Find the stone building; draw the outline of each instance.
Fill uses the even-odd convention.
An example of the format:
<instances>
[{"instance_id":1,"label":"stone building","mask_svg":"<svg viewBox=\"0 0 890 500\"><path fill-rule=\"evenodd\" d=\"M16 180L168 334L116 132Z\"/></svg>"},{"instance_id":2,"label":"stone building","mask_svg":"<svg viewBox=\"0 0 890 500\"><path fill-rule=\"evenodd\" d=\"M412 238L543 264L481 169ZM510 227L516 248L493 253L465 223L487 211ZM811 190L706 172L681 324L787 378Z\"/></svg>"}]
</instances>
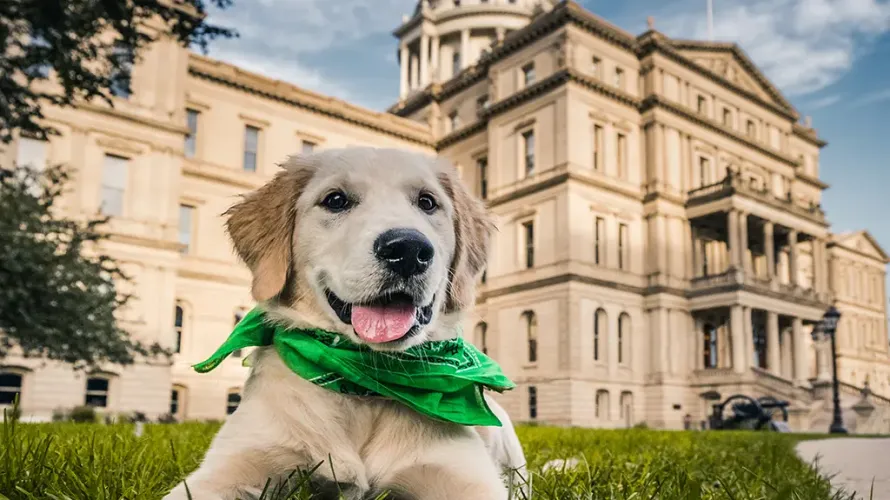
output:
<instances>
[{"instance_id":1,"label":"stone building","mask_svg":"<svg viewBox=\"0 0 890 500\"><path fill-rule=\"evenodd\" d=\"M0 397L20 390L25 415L45 419L53 409L91 402L111 412L173 413L187 419L220 418L237 406L246 372L236 357L208 375L196 375L188 366L212 353L251 304L247 269L237 263L218 216L243 192L262 186L289 152L353 145L397 146L447 156L495 215L499 229L465 334L501 363L519 387L501 399L515 420L618 428L644 422L654 427L681 428L684 415L703 420L708 409L702 392L768 394L792 401L792 426L804 430L820 425L826 409L819 388L830 370L825 347L810 338L814 326L833 302L844 312L839 333L840 372L848 400L867 381L874 392L890 397L885 282L887 255L866 232L833 236L820 203L819 152L825 142L735 44L670 39L651 26L640 36L627 33L570 1L512 0L423 0L396 30L400 68L400 100L385 113L375 112L203 57L164 41L156 44L132 70L132 94L119 96L113 109L97 103L47 111L48 118L63 134L44 144L24 137L0 154L7 161L71 164L79 172L64 208L74 214L102 210L114 216L109 251L127 265L138 298L126 311L126 323L138 337L177 347L174 365L140 365L75 376L66 367L9 357L0 369ZM872 398L883 411L890 400Z\"/></svg>"}]
</instances>

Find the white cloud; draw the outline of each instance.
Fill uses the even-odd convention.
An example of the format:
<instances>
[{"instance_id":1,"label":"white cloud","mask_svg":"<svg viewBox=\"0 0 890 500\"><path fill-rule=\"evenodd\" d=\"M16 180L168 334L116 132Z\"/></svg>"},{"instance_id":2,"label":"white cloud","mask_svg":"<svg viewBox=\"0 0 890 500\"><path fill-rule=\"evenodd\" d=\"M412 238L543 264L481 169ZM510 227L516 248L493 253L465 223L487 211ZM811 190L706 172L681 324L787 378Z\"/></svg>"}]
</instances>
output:
<instances>
[{"instance_id":1,"label":"white cloud","mask_svg":"<svg viewBox=\"0 0 890 500\"><path fill-rule=\"evenodd\" d=\"M819 109L827 107L833 105L841 100L842 96L838 94L830 95L820 98L808 103L806 107L810 109Z\"/></svg>"},{"instance_id":2,"label":"white cloud","mask_svg":"<svg viewBox=\"0 0 890 500\"><path fill-rule=\"evenodd\" d=\"M852 66L855 60L874 38L890 30L890 0L714 0L714 39L737 42L745 50L775 84L789 95L807 94L827 87L842 77ZM659 20L659 28L671 37L707 39L707 28L703 2L697 0L678 14L676 9L665 11Z\"/></svg>"},{"instance_id":3,"label":"white cloud","mask_svg":"<svg viewBox=\"0 0 890 500\"><path fill-rule=\"evenodd\" d=\"M366 99L372 96L352 95L342 83L326 78L320 70L307 64L304 58L332 49L353 45L370 36L391 32L399 23L403 14L411 14L415 0L240 0L227 10L212 10L209 18L210 22L237 29L240 38L215 41L210 48L210 56L270 77L290 82L308 89L370 106ZM385 60L385 54L381 54L381 61Z\"/></svg>"},{"instance_id":4,"label":"white cloud","mask_svg":"<svg viewBox=\"0 0 890 500\"><path fill-rule=\"evenodd\" d=\"M887 88L880 90L869 93L857 99L853 102L853 106L861 106L870 104L874 104L879 102L890 101L890 88Z\"/></svg>"}]
</instances>

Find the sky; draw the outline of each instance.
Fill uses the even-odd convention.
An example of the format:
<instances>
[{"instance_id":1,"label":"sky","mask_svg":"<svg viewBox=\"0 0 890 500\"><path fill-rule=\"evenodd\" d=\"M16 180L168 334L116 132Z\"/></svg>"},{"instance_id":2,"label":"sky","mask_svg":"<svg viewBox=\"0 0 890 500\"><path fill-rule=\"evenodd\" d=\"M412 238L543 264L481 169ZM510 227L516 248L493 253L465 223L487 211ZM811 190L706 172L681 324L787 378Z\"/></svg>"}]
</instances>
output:
<instances>
[{"instance_id":1,"label":"sky","mask_svg":"<svg viewBox=\"0 0 890 500\"><path fill-rule=\"evenodd\" d=\"M822 151L819 176L831 186L824 194L823 205L835 233L867 229L890 254L890 66L890 0L714 0L714 39L737 42L804 117L810 115L821 137L830 143ZM240 38L212 43L209 55L254 71L377 110L384 110L397 100L399 80L396 39L390 34L405 14L413 12L415 0L236 0L232 9L211 12L209 21L238 29ZM582 6L633 34L645 32L647 16L654 16L656 29L671 37L703 39L707 37L706 0L581 0Z\"/></svg>"}]
</instances>

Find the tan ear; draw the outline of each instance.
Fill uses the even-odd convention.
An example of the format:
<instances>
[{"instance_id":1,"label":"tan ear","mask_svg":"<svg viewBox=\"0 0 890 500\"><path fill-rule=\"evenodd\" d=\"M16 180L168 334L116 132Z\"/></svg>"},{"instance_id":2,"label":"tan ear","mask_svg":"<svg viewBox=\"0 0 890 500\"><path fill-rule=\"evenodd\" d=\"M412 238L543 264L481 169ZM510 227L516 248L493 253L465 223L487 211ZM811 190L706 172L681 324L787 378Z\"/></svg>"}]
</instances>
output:
<instances>
[{"instance_id":1,"label":"tan ear","mask_svg":"<svg viewBox=\"0 0 890 500\"><path fill-rule=\"evenodd\" d=\"M440 175L440 181L453 202L454 210L455 252L451 265L448 292L444 308L445 313L461 311L472 305L475 299L475 279L485 266L488 255L490 239L494 226L482 201L470 194L462 181L458 179L454 168L450 167L447 172Z\"/></svg>"},{"instance_id":2,"label":"tan ear","mask_svg":"<svg viewBox=\"0 0 890 500\"><path fill-rule=\"evenodd\" d=\"M228 217L226 228L239 256L251 270L253 276L252 293L255 300L264 301L277 297L282 292L291 269L293 240L296 222L296 201L313 172L296 157L291 157L271 181L259 189L244 196L241 202L228 209L223 215Z\"/></svg>"}]
</instances>

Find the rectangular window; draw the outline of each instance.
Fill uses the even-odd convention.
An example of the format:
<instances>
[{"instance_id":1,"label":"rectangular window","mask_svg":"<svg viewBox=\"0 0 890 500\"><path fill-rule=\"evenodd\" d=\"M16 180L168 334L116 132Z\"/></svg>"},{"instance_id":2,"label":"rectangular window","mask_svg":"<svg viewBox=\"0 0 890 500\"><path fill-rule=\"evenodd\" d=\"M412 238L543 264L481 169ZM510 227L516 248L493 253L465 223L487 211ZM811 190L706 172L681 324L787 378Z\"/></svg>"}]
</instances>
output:
<instances>
[{"instance_id":1,"label":"rectangular window","mask_svg":"<svg viewBox=\"0 0 890 500\"><path fill-rule=\"evenodd\" d=\"M627 225L623 223L619 225L618 254L618 268L622 270L627 269L628 261L628 257L626 253L628 249L628 230Z\"/></svg>"},{"instance_id":2,"label":"rectangular window","mask_svg":"<svg viewBox=\"0 0 890 500\"><path fill-rule=\"evenodd\" d=\"M243 170L249 172L256 172L257 168L258 150L260 129L249 125L245 127L244 144Z\"/></svg>"},{"instance_id":3,"label":"rectangular window","mask_svg":"<svg viewBox=\"0 0 890 500\"><path fill-rule=\"evenodd\" d=\"M620 68L616 68L615 73L615 78L614 85L620 89L624 89L624 70Z\"/></svg>"},{"instance_id":4,"label":"rectangular window","mask_svg":"<svg viewBox=\"0 0 890 500\"><path fill-rule=\"evenodd\" d=\"M187 127L189 132L185 140L185 156L188 158L193 158L196 153L196 145L198 129L198 124L199 112L188 108L187 113Z\"/></svg>"},{"instance_id":5,"label":"rectangular window","mask_svg":"<svg viewBox=\"0 0 890 500\"><path fill-rule=\"evenodd\" d=\"M190 253L191 246L194 223L194 214L195 208L187 205L179 205L179 243L185 246L180 251L185 254Z\"/></svg>"},{"instance_id":6,"label":"rectangular window","mask_svg":"<svg viewBox=\"0 0 890 500\"><path fill-rule=\"evenodd\" d=\"M313 153L318 144L307 140L301 140L301 150L303 154L309 154Z\"/></svg>"},{"instance_id":7,"label":"rectangular window","mask_svg":"<svg viewBox=\"0 0 890 500\"><path fill-rule=\"evenodd\" d=\"M533 420L537 419L537 388L534 386L528 386L528 398L529 414L529 418Z\"/></svg>"},{"instance_id":8,"label":"rectangular window","mask_svg":"<svg viewBox=\"0 0 890 500\"><path fill-rule=\"evenodd\" d=\"M730 110L731 109L725 108L723 110L723 125L727 127L731 127L732 121L732 114Z\"/></svg>"},{"instance_id":9,"label":"rectangular window","mask_svg":"<svg viewBox=\"0 0 890 500\"><path fill-rule=\"evenodd\" d=\"M534 63L530 63L525 65L522 69L523 75L523 81L525 86L528 86L534 83L535 79L536 79Z\"/></svg>"},{"instance_id":10,"label":"rectangular window","mask_svg":"<svg viewBox=\"0 0 890 500\"><path fill-rule=\"evenodd\" d=\"M489 95L486 94L478 98L476 103L477 107L477 112L481 112L489 108L490 100Z\"/></svg>"},{"instance_id":11,"label":"rectangular window","mask_svg":"<svg viewBox=\"0 0 890 500\"><path fill-rule=\"evenodd\" d=\"M100 210L103 214L111 216L123 216L124 197L127 184L129 159L112 155L105 155L103 170L101 189L101 193Z\"/></svg>"},{"instance_id":12,"label":"rectangular window","mask_svg":"<svg viewBox=\"0 0 890 500\"><path fill-rule=\"evenodd\" d=\"M699 158L700 181L699 185L702 187L707 185L711 182L710 175L710 161L704 157Z\"/></svg>"},{"instance_id":13,"label":"rectangular window","mask_svg":"<svg viewBox=\"0 0 890 500\"><path fill-rule=\"evenodd\" d=\"M751 120L747 120L746 125L746 133L751 139L756 138L756 127L755 123Z\"/></svg>"},{"instance_id":14,"label":"rectangular window","mask_svg":"<svg viewBox=\"0 0 890 500\"><path fill-rule=\"evenodd\" d=\"M702 115L705 115L707 112L707 105L706 100L704 96L699 95L697 98L697 112Z\"/></svg>"},{"instance_id":15,"label":"rectangular window","mask_svg":"<svg viewBox=\"0 0 890 500\"><path fill-rule=\"evenodd\" d=\"M523 223L523 234L524 242L523 240L525 259L525 267L529 269L534 267L535 258L534 235L534 225L532 221Z\"/></svg>"},{"instance_id":16,"label":"rectangular window","mask_svg":"<svg viewBox=\"0 0 890 500\"><path fill-rule=\"evenodd\" d=\"M488 196L488 161L487 157L482 157L477 160L477 172L479 187L479 195L481 199L486 200Z\"/></svg>"},{"instance_id":17,"label":"rectangular window","mask_svg":"<svg viewBox=\"0 0 890 500\"><path fill-rule=\"evenodd\" d=\"M452 74L457 75L461 70L461 58L459 52L455 51L452 56Z\"/></svg>"},{"instance_id":18,"label":"rectangular window","mask_svg":"<svg viewBox=\"0 0 890 500\"><path fill-rule=\"evenodd\" d=\"M602 63L601 58L593 56L592 61L591 70L594 76L594 77L598 78L600 77L601 65L601 61Z\"/></svg>"},{"instance_id":19,"label":"rectangular window","mask_svg":"<svg viewBox=\"0 0 890 500\"><path fill-rule=\"evenodd\" d=\"M22 136L18 141L16 159L16 165L20 167L27 167L33 170L42 171L46 168L47 158L47 142Z\"/></svg>"},{"instance_id":20,"label":"rectangular window","mask_svg":"<svg viewBox=\"0 0 890 500\"><path fill-rule=\"evenodd\" d=\"M598 216L595 221L595 248L594 263L597 265L603 265L605 262L605 242L606 238L605 233L605 220Z\"/></svg>"},{"instance_id":21,"label":"rectangular window","mask_svg":"<svg viewBox=\"0 0 890 500\"><path fill-rule=\"evenodd\" d=\"M461 124L459 115L456 110L449 114L449 132L453 132L459 128Z\"/></svg>"},{"instance_id":22,"label":"rectangular window","mask_svg":"<svg viewBox=\"0 0 890 500\"><path fill-rule=\"evenodd\" d=\"M533 129L522 133L522 141L524 156L524 170L527 177L531 175L534 171L535 165L535 138Z\"/></svg>"},{"instance_id":23,"label":"rectangular window","mask_svg":"<svg viewBox=\"0 0 890 500\"><path fill-rule=\"evenodd\" d=\"M595 171L602 171L603 167L604 153L604 136L603 127L599 125L594 125L593 150L593 166Z\"/></svg>"},{"instance_id":24,"label":"rectangular window","mask_svg":"<svg viewBox=\"0 0 890 500\"><path fill-rule=\"evenodd\" d=\"M52 66L49 64L44 63L40 64L36 64L25 69L27 75L33 78L40 79L48 78ZM33 35L29 43L30 48L33 50L51 50L51 47L49 43L43 36L37 35Z\"/></svg>"},{"instance_id":25,"label":"rectangular window","mask_svg":"<svg viewBox=\"0 0 890 500\"><path fill-rule=\"evenodd\" d=\"M112 51L111 58L115 64L111 71L110 76L111 83L110 90L112 95L120 98L127 99L131 96L132 68L135 59L133 51L126 47L120 44L116 44Z\"/></svg>"},{"instance_id":26,"label":"rectangular window","mask_svg":"<svg viewBox=\"0 0 890 500\"><path fill-rule=\"evenodd\" d=\"M624 134L618 133L617 136L617 176L622 179L626 177L627 171L627 139Z\"/></svg>"},{"instance_id":27,"label":"rectangular window","mask_svg":"<svg viewBox=\"0 0 890 500\"><path fill-rule=\"evenodd\" d=\"M93 377L87 379L86 390L85 405L95 407L106 408L108 404L109 384L109 379Z\"/></svg>"}]
</instances>

